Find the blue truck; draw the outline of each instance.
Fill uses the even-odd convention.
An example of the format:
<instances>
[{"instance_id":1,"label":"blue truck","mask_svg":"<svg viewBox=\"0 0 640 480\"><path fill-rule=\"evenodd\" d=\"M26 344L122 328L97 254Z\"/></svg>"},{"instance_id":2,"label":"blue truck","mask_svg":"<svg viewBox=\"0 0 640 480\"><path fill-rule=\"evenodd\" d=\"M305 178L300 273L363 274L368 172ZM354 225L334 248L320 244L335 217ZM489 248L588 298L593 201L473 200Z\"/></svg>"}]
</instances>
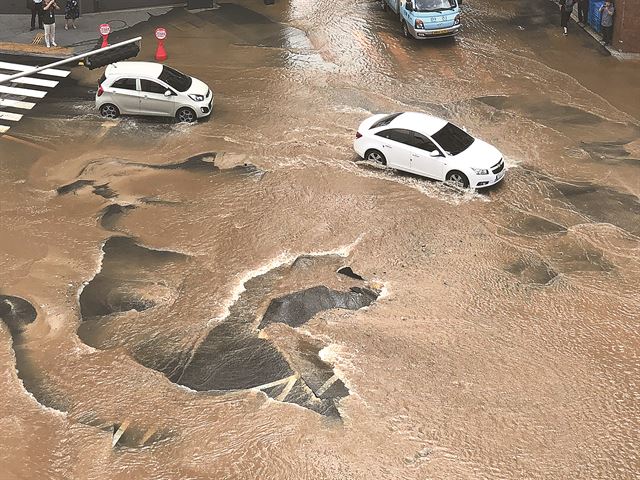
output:
<instances>
[{"instance_id":1,"label":"blue truck","mask_svg":"<svg viewBox=\"0 0 640 480\"><path fill-rule=\"evenodd\" d=\"M382 0L382 6L385 11L390 10L399 16L404 35L409 38L422 39L449 37L457 34L461 25L461 18L460 5L463 0Z\"/></svg>"}]
</instances>

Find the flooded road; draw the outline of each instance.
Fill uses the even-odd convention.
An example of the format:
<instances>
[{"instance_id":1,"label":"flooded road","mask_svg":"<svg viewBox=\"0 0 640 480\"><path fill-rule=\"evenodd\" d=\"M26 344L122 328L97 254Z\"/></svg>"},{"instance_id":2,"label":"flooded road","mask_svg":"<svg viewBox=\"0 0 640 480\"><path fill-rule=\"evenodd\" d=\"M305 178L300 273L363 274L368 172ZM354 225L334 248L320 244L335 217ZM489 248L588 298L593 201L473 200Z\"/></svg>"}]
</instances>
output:
<instances>
[{"instance_id":1,"label":"flooded road","mask_svg":"<svg viewBox=\"0 0 640 480\"><path fill-rule=\"evenodd\" d=\"M640 65L610 58L581 31L562 37L555 6L521 1L464 1L464 30L458 38L418 44L401 37L398 21L375 1L280 0L272 7L246 0L224 3L215 10L192 13L179 9L113 35L117 39L141 34L150 39L155 26L167 27L169 64L208 83L215 95L213 117L194 126L132 116L106 122L95 113L92 97L101 71L74 70L71 79L0 140L0 258L1 468L6 478L217 479L634 478L640 470L639 431L640 223ZM503 151L509 171L505 180L492 190L473 193L357 161L352 145L356 125L371 113L418 110L448 118ZM145 39L139 59L152 60L155 44Z\"/></svg>"}]
</instances>

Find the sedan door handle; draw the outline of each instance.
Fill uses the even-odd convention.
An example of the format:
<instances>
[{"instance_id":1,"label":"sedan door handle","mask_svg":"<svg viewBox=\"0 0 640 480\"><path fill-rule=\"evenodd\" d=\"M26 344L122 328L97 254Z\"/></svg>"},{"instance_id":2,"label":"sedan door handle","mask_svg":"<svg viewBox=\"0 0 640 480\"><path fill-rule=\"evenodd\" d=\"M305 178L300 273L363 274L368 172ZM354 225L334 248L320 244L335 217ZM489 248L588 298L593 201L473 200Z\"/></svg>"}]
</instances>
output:
<instances>
[{"instance_id":1,"label":"sedan door handle","mask_svg":"<svg viewBox=\"0 0 640 480\"><path fill-rule=\"evenodd\" d=\"M391 148L391 146L383 144L383 147L386 148Z\"/></svg>"}]
</instances>

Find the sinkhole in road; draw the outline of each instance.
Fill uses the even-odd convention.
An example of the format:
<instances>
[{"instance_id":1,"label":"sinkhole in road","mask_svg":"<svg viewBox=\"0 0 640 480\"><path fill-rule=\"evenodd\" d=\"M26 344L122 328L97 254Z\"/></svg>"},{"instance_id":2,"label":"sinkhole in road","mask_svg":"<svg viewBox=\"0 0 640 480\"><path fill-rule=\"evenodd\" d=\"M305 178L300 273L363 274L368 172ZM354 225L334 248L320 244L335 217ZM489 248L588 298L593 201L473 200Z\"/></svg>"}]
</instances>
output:
<instances>
[{"instance_id":1,"label":"sinkhole in road","mask_svg":"<svg viewBox=\"0 0 640 480\"><path fill-rule=\"evenodd\" d=\"M181 253L155 250L139 244L129 237L112 237L105 242L101 269L80 293L82 321L77 334L86 343L100 350L123 346L140 364L161 372L171 381L194 390L219 393L256 388L275 400L299 405L328 417L339 418L338 401L350 392L334 371L333 366L321 359L319 353L326 345L296 330L321 312L334 309L357 310L371 305L380 296L378 291L366 286L366 281L336 274L336 269L344 259L337 255L301 256L291 263L278 266L245 282L243 292L230 307L228 315L210 328L202 325L178 330L157 331L159 323L154 323L155 315L163 318L179 314L175 310L181 301L181 286L187 265L193 274L195 259ZM331 278L341 289L311 284L316 278ZM279 286L289 280L298 279L289 283L284 293ZM136 335L122 335L128 329L136 329Z\"/></svg>"}]
</instances>

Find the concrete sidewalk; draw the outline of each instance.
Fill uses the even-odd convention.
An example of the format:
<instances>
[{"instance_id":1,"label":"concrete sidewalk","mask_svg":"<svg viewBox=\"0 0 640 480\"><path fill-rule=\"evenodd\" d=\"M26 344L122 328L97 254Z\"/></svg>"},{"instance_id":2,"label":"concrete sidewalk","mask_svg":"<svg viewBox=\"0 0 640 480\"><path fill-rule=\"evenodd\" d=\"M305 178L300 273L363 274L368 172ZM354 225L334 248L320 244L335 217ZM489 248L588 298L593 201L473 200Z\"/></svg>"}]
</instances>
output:
<instances>
[{"instance_id":1,"label":"concrete sidewalk","mask_svg":"<svg viewBox=\"0 0 640 480\"><path fill-rule=\"evenodd\" d=\"M581 28L595 40L613 56L621 60L640 60L640 54L623 52L619 51L608 45L604 45L602 39L602 35L595 30L587 23L580 23L576 8L573 9L571 17L577 26ZM560 6L559 0L550 0L555 3Z\"/></svg>"},{"instance_id":2,"label":"concrete sidewalk","mask_svg":"<svg viewBox=\"0 0 640 480\"><path fill-rule=\"evenodd\" d=\"M152 16L162 15L176 7L156 7L141 9L87 14L83 15L76 21L77 29L64 30L64 13L60 11L56 16L56 42L60 47L45 48L44 39L44 30L38 30L30 31L30 12L26 11L24 15L0 15L0 54L29 54L41 57L63 58L73 54L79 54L92 49L100 38L99 25L107 22L111 27L113 32L127 28L147 20Z\"/></svg>"}]
</instances>

